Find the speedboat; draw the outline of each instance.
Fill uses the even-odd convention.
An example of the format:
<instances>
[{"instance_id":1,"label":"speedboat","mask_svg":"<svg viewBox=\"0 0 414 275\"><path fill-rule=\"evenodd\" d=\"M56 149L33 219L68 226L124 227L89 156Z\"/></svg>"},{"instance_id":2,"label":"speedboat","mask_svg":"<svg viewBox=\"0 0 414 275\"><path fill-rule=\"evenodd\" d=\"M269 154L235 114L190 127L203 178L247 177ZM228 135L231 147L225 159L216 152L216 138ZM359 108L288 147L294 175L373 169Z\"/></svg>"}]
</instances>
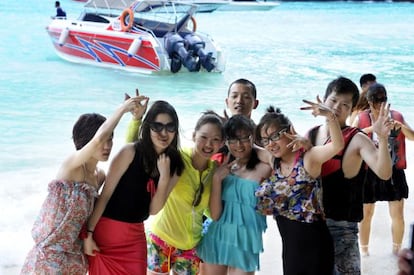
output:
<instances>
[{"instance_id":1,"label":"speedboat","mask_svg":"<svg viewBox=\"0 0 414 275\"><path fill-rule=\"evenodd\" d=\"M197 31L197 25L194 16L197 9L196 5L169 0L90 0L85 4L84 10L77 20L55 18L46 28L58 55L68 61L144 73L161 72L169 71L173 73L185 71L196 72L202 71L209 72L222 72L225 68L225 58L218 44L207 34Z\"/></svg>"},{"instance_id":2,"label":"speedboat","mask_svg":"<svg viewBox=\"0 0 414 275\"><path fill-rule=\"evenodd\" d=\"M271 10L275 8L280 5L280 3L275 1L252 0L251 0L224 0L229 4L221 6L216 10L219 11L266 11Z\"/></svg>"},{"instance_id":3,"label":"speedboat","mask_svg":"<svg viewBox=\"0 0 414 275\"><path fill-rule=\"evenodd\" d=\"M255 0L178 0L180 1L194 4L198 6L197 13L204 13L216 11L267 11L275 8L281 4L275 1Z\"/></svg>"}]
</instances>

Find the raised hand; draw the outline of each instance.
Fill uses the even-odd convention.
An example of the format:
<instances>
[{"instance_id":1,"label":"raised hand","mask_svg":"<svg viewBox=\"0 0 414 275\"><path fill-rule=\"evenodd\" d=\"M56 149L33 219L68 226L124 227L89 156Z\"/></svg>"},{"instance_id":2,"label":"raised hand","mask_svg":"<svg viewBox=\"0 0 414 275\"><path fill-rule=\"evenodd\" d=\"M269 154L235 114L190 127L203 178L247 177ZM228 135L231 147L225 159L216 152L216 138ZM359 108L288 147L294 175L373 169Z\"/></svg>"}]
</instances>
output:
<instances>
[{"instance_id":1,"label":"raised hand","mask_svg":"<svg viewBox=\"0 0 414 275\"><path fill-rule=\"evenodd\" d=\"M137 98L138 102L133 110L131 110L131 114L132 114L134 119L138 120L142 119L142 118L145 113L147 109L149 98L145 96L139 95L139 91L140 90L136 89L136 97L134 98ZM125 93L125 100L127 100L131 98L132 97Z\"/></svg>"},{"instance_id":2,"label":"raised hand","mask_svg":"<svg viewBox=\"0 0 414 275\"><path fill-rule=\"evenodd\" d=\"M312 110L312 115L316 117L317 115L324 116L329 118L333 118L331 117L334 116L334 113L332 109L331 109L322 102L319 96L317 96L317 103L309 101L304 99L303 102L311 106L306 106L299 108L302 110Z\"/></svg>"},{"instance_id":3,"label":"raised hand","mask_svg":"<svg viewBox=\"0 0 414 275\"><path fill-rule=\"evenodd\" d=\"M170 175L170 158L164 153L160 155L159 156L157 160L157 165L160 175L164 175L165 177L169 177Z\"/></svg>"},{"instance_id":4,"label":"raised hand","mask_svg":"<svg viewBox=\"0 0 414 275\"><path fill-rule=\"evenodd\" d=\"M384 138L388 138L390 131L394 126L394 122L392 118L389 116L390 110L390 104L386 104L385 102L381 104L381 105L379 113L378 118L372 125L373 131L374 132L380 137Z\"/></svg>"},{"instance_id":5,"label":"raised hand","mask_svg":"<svg viewBox=\"0 0 414 275\"><path fill-rule=\"evenodd\" d=\"M287 147L292 149L293 152L297 151L302 148L306 151L310 149L312 146L310 140L298 134L297 133L294 128L292 124L290 128L290 133L286 132L284 134L285 136L291 140L291 141L287 146Z\"/></svg>"}]
</instances>

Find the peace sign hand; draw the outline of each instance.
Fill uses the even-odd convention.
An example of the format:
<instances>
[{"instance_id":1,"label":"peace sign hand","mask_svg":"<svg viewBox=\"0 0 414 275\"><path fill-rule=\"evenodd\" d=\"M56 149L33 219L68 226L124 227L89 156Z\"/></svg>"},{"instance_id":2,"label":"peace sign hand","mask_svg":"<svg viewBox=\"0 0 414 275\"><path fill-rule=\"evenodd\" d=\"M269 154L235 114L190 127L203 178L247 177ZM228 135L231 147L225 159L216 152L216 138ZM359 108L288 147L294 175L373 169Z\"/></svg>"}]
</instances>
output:
<instances>
[{"instance_id":1,"label":"peace sign hand","mask_svg":"<svg viewBox=\"0 0 414 275\"><path fill-rule=\"evenodd\" d=\"M335 116L332 110L322 102L318 94L317 99L317 103L312 102L304 99L303 102L310 105L310 106L301 107L300 109L303 110L312 110L312 115L316 117L316 116L321 115L321 116L330 117Z\"/></svg>"},{"instance_id":2,"label":"peace sign hand","mask_svg":"<svg viewBox=\"0 0 414 275\"><path fill-rule=\"evenodd\" d=\"M140 90L136 89L136 98L138 99L138 103L136 104L136 108L134 108L131 112L132 115L135 120L141 120L147 109L149 99L150 98L145 96L139 95L139 91ZM127 100L131 98L126 92L125 95L125 100Z\"/></svg>"}]
</instances>

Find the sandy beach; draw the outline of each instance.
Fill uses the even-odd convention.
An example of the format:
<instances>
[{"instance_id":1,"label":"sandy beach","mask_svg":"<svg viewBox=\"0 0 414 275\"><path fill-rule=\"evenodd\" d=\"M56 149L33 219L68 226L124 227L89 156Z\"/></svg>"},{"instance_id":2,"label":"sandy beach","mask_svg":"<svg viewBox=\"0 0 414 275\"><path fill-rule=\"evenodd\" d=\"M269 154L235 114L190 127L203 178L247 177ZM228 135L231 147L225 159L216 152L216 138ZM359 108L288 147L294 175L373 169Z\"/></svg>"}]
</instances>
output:
<instances>
[{"instance_id":1,"label":"sandy beach","mask_svg":"<svg viewBox=\"0 0 414 275\"><path fill-rule=\"evenodd\" d=\"M390 226L390 219L388 213L388 204L385 202L378 202L376 206L376 211L373 220L370 247L370 256L366 257L362 257L362 275L385 275L396 274L397 270L397 257L391 254L392 244ZM266 275L272 274L277 275L282 274L281 247L281 242L278 230L275 221L269 215L268 220L268 228L264 237L264 252L261 257L261 271L255 274ZM414 220L414 202L408 198L405 207L405 214L406 226L403 247L407 247L410 240L410 225ZM7 275L15 275L20 273L20 267L13 266L9 268L4 268L0 270L0 274Z\"/></svg>"},{"instance_id":2,"label":"sandy beach","mask_svg":"<svg viewBox=\"0 0 414 275\"><path fill-rule=\"evenodd\" d=\"M397 270L397 257L392 254L391 223L388 212L388 202L378 202L376 205L376 211L373 218L370 245L370 256L361 258L363 275L387 275L396 274ZM270 217L268 217L268 228L264 237L264 252L261 257L261 271L256 273L261 275L276 274L274 275L282 274L281 247L281 242L278 230L275 221ZM405 205L405 233L403 243L403 247L407 247L410 240L410 226L414 219L414 203L411 199L407 199Z\"/></svg>"}]
</instances>

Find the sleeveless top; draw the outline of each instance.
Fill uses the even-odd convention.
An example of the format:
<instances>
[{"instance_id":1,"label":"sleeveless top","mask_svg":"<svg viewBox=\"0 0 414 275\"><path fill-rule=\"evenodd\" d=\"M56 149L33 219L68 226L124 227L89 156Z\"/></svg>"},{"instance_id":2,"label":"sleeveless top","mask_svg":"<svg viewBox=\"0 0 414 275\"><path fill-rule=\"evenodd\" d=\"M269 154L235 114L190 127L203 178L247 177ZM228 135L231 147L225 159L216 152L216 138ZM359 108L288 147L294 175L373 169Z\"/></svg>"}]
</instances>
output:
<instances>
[{"instance_id":1,"label":"sleeveless top","mask_svg":"<svg viewBox=\"0 0 414 275\"><path fill-rule=\"evenodd\" d=\"M322 203L322 191L320 179L311 177L304 168L303 159L303 152L298 152L296 158L295 164L289 176L283 176L280 171L280 167L275 167L274 175L262 182L255 192L256 197L260 200L257 205L257 210L265 215L273 214L276 219L279 214L291 220L302 222L311 223L325 218Z\"/></svg>"},{"instance_id":2,"label":"sleeveless top","mask_svg":"<svg viewBox=\"0 0 414 275\"><path fill-rule=\"evenodd\" d=\"M396 130L391 130L388 140L390 147L392 158L394 165L397 169L406 169L406 155L405 136L401 130L402 129ZM365 110L358 115L358 128L362 129L366 128L372 125L372 122L370 114L370 110ZM403 123L404 121L402 114L395 110L391 110L391 115L392 119L396 120ZM372 132L367 135L372 139L373 137Z\"/></svg>"},{"instance_id":3,"label":"sleeveless top","mask_svg":"<svg viewBox=\"0 0 414 275\"><path fill-rule=\"evenodd\" d=\"M351 222L358 222L362 220L363 216L363 184L366 172L363 164L362 163L358 174L352 178L345 178L342 168L342 164L344 153L353 137L360 131L358 128L348 126L342 129L342 134L344 139L345 145L343 150L322 165L322 171L321 175L322 179L323 195L323 204L326 218L337 220L343 220ZM309 136L312 144L315 144L316 134L320 126L318 126L310 130Z\"/></svg>"},{"instance_id":4,"label":"sleeveless top","mask_svg":"<svg viewBox=\"0 0 414 275\"><path fill-rule=\"evenodd\" d=\"M102 216L116 220L131 223L140 223L146 220L149 216L149 208L153 194L158 182L158 178L151 178L149 174L144 169L142 149L135 142L135 156L127 169L120 179L108 203Z\"/></svg>"}]
</instances>

